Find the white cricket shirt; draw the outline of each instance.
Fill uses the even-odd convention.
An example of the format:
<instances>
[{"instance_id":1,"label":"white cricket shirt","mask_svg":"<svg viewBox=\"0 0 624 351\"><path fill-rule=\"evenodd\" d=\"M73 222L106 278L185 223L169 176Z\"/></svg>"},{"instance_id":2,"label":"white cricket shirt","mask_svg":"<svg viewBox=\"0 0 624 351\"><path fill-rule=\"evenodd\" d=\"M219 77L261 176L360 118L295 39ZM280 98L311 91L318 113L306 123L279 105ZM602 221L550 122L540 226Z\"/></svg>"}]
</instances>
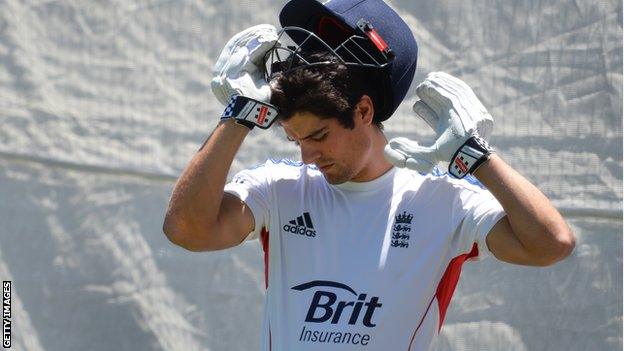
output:
<instances>
[{"instance_id":1,"label":"white cricket shirt","mask_svg":"<svg viewBox=\"0 0 624 351\"><path fill-rule=\"evenodd\" d=\"M252 211L256 226L247 239L260 238L265 253L266 295L261 349L266 351L353 350L429 350L435 343L464 261L485 257L489 252L484 239L493 225L504 216L502 207L488 191L465 180L456 180L444 175L422 175L413 171L394 168L373 181L361 183L348 182L340 185L330 185L317 168L288 160L276 161L271 160L255 168L238 173L224 189L243 200Z\"/></svg>"}]
</instances>

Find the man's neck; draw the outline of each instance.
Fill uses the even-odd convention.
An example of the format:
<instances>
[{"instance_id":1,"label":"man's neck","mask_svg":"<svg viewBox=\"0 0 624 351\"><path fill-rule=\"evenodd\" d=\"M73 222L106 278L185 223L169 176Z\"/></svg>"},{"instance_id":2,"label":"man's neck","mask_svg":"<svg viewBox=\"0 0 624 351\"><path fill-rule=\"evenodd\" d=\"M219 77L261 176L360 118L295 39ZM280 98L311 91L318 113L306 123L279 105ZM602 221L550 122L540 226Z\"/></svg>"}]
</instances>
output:
<instances>
[{"instance_id":1,"label":"man's neck","mask_svg":"<svg viewBox=\"0 0 624 351\"><path fill-rule=\"evenodd\" d=\"M368 161L364 169L351 181L358 182L365 182L374 180L388 172L394 166L389 162L387 161L384 155L384 150L387 140L382 131L378 129L375 133L372 139L372 143L371 152L368 156Z\"/></svg>"}]
</instances>

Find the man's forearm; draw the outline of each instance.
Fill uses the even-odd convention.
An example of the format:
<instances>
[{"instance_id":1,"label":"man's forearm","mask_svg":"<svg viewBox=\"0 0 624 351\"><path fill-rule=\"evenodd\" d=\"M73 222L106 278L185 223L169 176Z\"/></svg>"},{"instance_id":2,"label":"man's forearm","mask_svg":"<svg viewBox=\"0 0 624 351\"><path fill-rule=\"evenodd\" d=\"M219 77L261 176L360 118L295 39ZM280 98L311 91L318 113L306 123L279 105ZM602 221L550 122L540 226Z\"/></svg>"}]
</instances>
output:
<instances>
[{"instance_id":1,"label":"man's forearm","mask_svg":"<svg viewBox=\"0 0 624 351\"><path fill-rule=\"evenodd\" d=\"M497 199L507 214L508 220L515 236L529 254L535 257L548 257L559 258L567 256L574 245L574 236L563 218L550 201L542 192L495 154L493 154L490 160L483 164L474 174L479 180Z\"/></svg>"},{"instance_id":2,"label":"man's forearm","mask_svg":"<svg viewBox=\"0 0 624 351\"><path fill-rule=\"evenodd\" d=\"M182 229L186 231L210 227L217 219L220 207L227 175L237 151L250 130L231 119L220 123L214 131L191 160L176 183L170 200L165 219L165 232L171 232Z\"/></svg>"}]
</instances>

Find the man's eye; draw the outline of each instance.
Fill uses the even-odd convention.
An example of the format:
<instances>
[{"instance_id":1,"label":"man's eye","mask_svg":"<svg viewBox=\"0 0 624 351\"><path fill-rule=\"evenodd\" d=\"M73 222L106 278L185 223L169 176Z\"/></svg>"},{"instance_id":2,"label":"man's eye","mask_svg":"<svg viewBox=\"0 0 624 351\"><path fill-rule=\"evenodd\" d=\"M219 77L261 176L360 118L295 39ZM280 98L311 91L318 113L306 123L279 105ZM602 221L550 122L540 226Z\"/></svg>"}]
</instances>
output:
<instances>
[{"instance_id":1,"label":"man's eye","mask_svg":"<svg viewBox=\"0 0 624 351\"><path fill-rule=\"evenodd\" d=\"M327 137L328 133L325 133L321 135L313 138L311 138L315 141L321 141L325 139Z\"/></svg>"},{"instance_id":2,"label":"man's eye","mask_svg":"<svg viewBox=\"0 0 624 351\"><path fill-rule=\"evenodd\" d=\"M294 143L298 146L299 144L299 142L295 140L288 136L287 135L287 140Z\"/></svg>"}]
</instances>

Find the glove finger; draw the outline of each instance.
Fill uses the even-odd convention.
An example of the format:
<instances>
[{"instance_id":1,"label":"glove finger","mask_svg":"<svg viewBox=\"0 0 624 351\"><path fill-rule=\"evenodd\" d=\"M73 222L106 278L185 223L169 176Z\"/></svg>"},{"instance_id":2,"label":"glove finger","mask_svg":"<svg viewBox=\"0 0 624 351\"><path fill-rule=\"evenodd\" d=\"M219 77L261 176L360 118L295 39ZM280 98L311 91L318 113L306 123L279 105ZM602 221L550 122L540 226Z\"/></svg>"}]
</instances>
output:
<instances>
[{"instance_id":1,"label":"glove finger","mask_svg":"<svg viewBox=\"0 0 624 351\"><path fill-rule=\"evenodd\" d=\"M472 88L462 80L444 72L435 72L432 75L432 81L436 84L441 88L459 97L463 100L469 102L475 106L478 106L480 110L486 111L484 106L475 94Z\"/></svg>"},{"instance_id":2,"label":"glove finger","mask_svg":"<svg viewBox=\"0 0 624 351\"><path fill-rule=\"evenodd\" d=\"M384 149L384 154L387 160L397 167L412 169L422 173L426 173L430 172L438 161L436 159L436 148L419 146L417 142L404 138L393 138Z\"/></svg>"},{"instance_id":3,"label":"glove finger","mask_svg":"<svg viewBox=\"0 0 624 351\"><path fill-rule=\"evenodd\" d=\"M493 120L489 112L486 116L490 118L485 118L482 120L477 122L477 128L479 136L483 138L484 140L489 141L489 139L492 133L493 127Z\"/></svg>"},{"instance_id":4,"label":"glove finger","mask_svg":"<svg viewBox=\"0 0 624 351\"><path fill-rule=\"evenodd\" d=\"M410 158L406 160L406 164L405 168L407 168L416 171L420 173L425 174L431 173L431 172L435 166L436 165L432 163L428 160L424 159L416 159Z\"/></svg>"},{"instance_id":5,"label":"glove finger","mask_svg":"<svg viewBox=\"0 0 624 351\"><path fill-rule=\"evenodd\" d=\"M429 92L432 99L434 99L440 104L441 104L446 111L456 108L461 105L459 97L461 96L461 88L458 87L457 81L459 81L469 89L462 81L443 72L433 72L428 75L426 79L430 86Z\"/></svg>"},{"instance_id":6,"label":"glove finger","mask_svg":"<svg viewBox=\"0 0 624 351\"><path fill-rule=\"evenodd\" d=\"M413 111L420 117L435 131L437 130L438 122L438 116L424 101L420 100L413 105Z\"/></svg>"},{"instance_id":7,"label":"glove finger","mask_svg":"<svg viewBox=\"0 0 624 351\"><path fill-rule=\"evenodd\" d=\"M432 72L427 77L428 84L432 87L430 91L435 91L436 96L428 97L431 99L439 99L440 96L450 102L451 108L449 111L452 116L453 113L460 118L455 123L459 130L471 135L478 134L488 141L493 125L493 121L492 117L471 88L463 81L444 72Z\"/></svg>"},{"instance_id":8,"label":"glove finger","mask_svg":"<svg viewBox=\"0 0 624 351\"><path fill-rule=\"evenodd\" d=\"M453 107L452 101L446 96L442 95L435 83L431 81L429 75L421 84L417 89L417 94L421 99L424 102L442 119L446 116Z\"/></svg>"},{"instance_id":9,"label":"glove finger","mask_svg":"<svg viewBox=\"0 0 624 351\"><path fill-rule=\"evenodd\" d=\"M277 41L278 37L277 32L273 26L273 30L269 30L258 37L251 43L253 45L247 45L249 52L249 61L257 66L261 66L263 63L265 53L273 47L279 43Z\"/></svg>"},{"instance_id":10,"label":"glove finger","mask_svg":"<svg viewBox=\"0 0 624 351\"><path fill-rule=\"evenodd\" d=\"M234 61L238 61L241 65L249 61L261 61L264 53L274 45L277 40L277 31L275 27L269 24L261 24L246 29L232 37L226 44L215 64L213 71L215 75L219 74L222 75L231 70ZM234 57L242 55L243 60L239 57Z\"/></svg>"},{"instance_id":11,"label":"glove finger","mask_svg":"<svg viewBox=\"0 0 624 351\"><path fill-rule=\"evenodd\" d=\"M222 78L217 76L212 79L211 84L211 89L213 93L216 98L222 105L226 106L229 102L231 95L229 92L229 88L224 85Z\"/></svg>"},{"instance_id":12,"label":"glove finger","mask_svg":"<svg viewBox=\"0 0 624 351\"><path fill-rule=\"evenodd\" d=\"M416 141L413 141L407 138L399 137L390 140L388 144L391 148L404 154L410 156L418 154L423 155L418 158L429 158L433 160L436 158L436 149L435 145L427 147L419 145Z\"/></svg>"},{"instance_id":13,"label":"glove finger","mask_svg":"<svg viewBox=\"0 0 624 351\"><path fill-rule=\"evenodd\" d=\"M438 75L439 72L434 72L427 75L426 79L417 89L417 93L426 104L431 107L438 114L439 122L436 131L439 137L443 135L449 128L454 132L453 135L449 136L450 140L460 137L464 137L468 132L475 129L475 124L471 118L462 118L459 112L464 112L460 107L459 111L454 107L458 104L456 96L443 89L441 86ZM444 141L438 138L438 145L445 145Z\"/></svg>"},{"instance_id":14,"label":"glove finger","mask_svg":"<svg viewBox=\"0 0 624 351\"><path fill-rule=\"evenodd\" d=\"M225 92L228 94L227 99L228 103L232 94L239 94L261 101L270 101L270 85L265 82L264 79L258 79L253 75L244 72L241 76L235 79L225 78L226 84L223 84Z\"/></svg>"},{"instance_id":15,"label":"glove finger","mask_svg":"<svg viewBox=\"0 0 624 351\"><path fill-rule=\"evenodd\" d=\"M390 145L386 145L384 151L384 155L386 159L392 164L397 167L402 168L406 168L414 170L421 173L430 173L435 166L430 160L422 159L417 159L413 158L391 148Z\"/></svg>"},{"instance_id":16,"label":"glove finger","mask_svg":"<svg viewBox=\"0 0 624 351\"><path fill-rule=\"evenodd\" d=\"M483 118L491 118L487 110L470 87L465 82L460 79L443 72L434 72L430 77L432 83L441 93L453 101L454 105L458 110L461 109L465 111L468 118L474 121Z\"/></svg>"},{"instance_id":17,"label":"glove finger","mask_svg":"<svg viewBox=\"0 0 624 351\"><path fill-rule=\"evenodd\" d=\"M238 33L229 40L224 47L221 52L213 68L213 75L219 75L224 73L228 64L231 60L232 55L238 50L243 47L245 47L244 43L251 38L250 32L254 26L243 31Z\"/></svg>"},{"instance_id":18,"label":"glove finger","mask_svg":"<svg viewBox=\"0 0 624 351\"><path fill-rule=\"evenodd\" d=\"M395 166L400 168L404 168L407 157L406 155L400 152L393 149L390 145L386 145L384 149L384 153L385 159Z\"/></svg>"},{"instance_id":19,"label":"glove finger","mask_svg":"<svg viewBox=\"0 0 624 351\"><path fill-rule=\"evenodd\" d=\"M459 79L443 72L437 72L433 79L434 84L436 85L443 95L447 96L453 103L454 107L458 110L464 111L465 117L472 121L474 121L480 117L485 109L472 90L466 83Z\"/></svg>"},{"instance_id":20,"label":"glove finger","mask_svg":"<svg viewBox=\"0 0 624 351\"><path fill-rule=\"evenodd\" d=\"M266 51L276 45L278 37L276 28L268 24L261 24L246 29L230 39L222 51L213 69L213 79L211 83L211 88L217 99L224 105L228 104L232 94L241 94L262 101L270 101L270 87L266 84L261 67Z\"/></svg>"},{"instance_id":21,"label":"glove finger","mask_svg":"<svg viewBox=\"0 0 624 351\"><path fill-rule=\"evenodd\" d=\"M240 74L248 69L248 53L247 48L243 47L238 49L231 54L225 64L222 68L220 75L225 77L232 78L236 78L235 74Z\"/></svg>"}]
</instances>

